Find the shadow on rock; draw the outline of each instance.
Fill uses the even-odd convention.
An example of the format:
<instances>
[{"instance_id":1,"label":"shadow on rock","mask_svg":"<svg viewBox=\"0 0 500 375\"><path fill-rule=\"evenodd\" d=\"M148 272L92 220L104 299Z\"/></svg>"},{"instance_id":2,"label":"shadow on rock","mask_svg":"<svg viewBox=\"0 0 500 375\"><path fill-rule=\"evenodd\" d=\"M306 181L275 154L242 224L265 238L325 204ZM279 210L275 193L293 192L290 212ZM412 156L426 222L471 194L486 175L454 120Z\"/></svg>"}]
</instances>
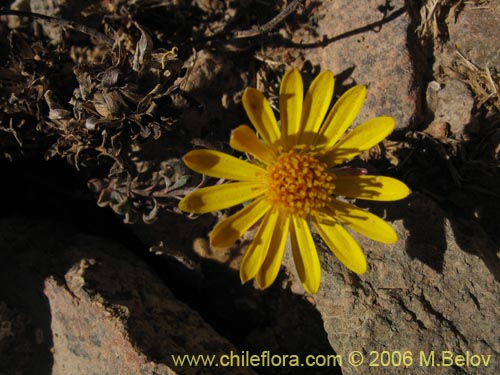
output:
<instances>
[{"instance_id":1,"label":"shadow on rock","mask_svg":"<svg viewBox=\"0 0 500 375\"><path fill-rule=\"evenodd\" d=\"M48 302L43 293L44 272L40 270L40 265L46 262L47 254L43 245L32 237L41 236L45 239L49 249L59 240L44 232L40 234L39 228L20 221L8 222L0 220L0 324L2 328L0 334L0 351L2 355L2 360L0 364L0 373L11 374L15 373L48 375L52 373L53 357L51 351L53 344L50 326L51 316Z\"/></svg>"},{"instance_id":2,"label":"shadow on rock","mask_svg":"<svg viewBox=\"0 0 500 375\"><path fill-rule=\"evenodd\" d=\"M185 260L177 260L165 256L161 261L157 256L155 267L157 273L170 287L176 296L199 312L208 323L238 348L238 353L262 356L267 351L275 363L282 362L280 367L267 365L255 367L255 371L261 374L341 374L340 367L317 367L293 366L294 358L298 358L303 364L307 355L333 356L335 353L329 343L321 316L313 304L305 296L297 295L286 287L287 279L282 272L277 281L268 289L263 291L255 289L250 283L242 285L240 281L238 271L231 269L227 264L207 259L199 259L194 268L189 269Z\"/></svg>"},{"instance_id":3,"label":"shadow on rock","mask_svg":"<svg viewBox=\"0 0 500 375\"><path fill-rule=\"evenodd\" d=\"M439 273L443 273L443 264L446 252L449 247L455 245L465 252L479 257L494 277L496 281L500 283L500 258L496 255L497 247L488 235L477 222L458 217L446 211L430 198L418 193L414 193L404 201L394 202L374 202L358 201L357 204L384 218L389 221L403 220L403 225L408 231L405 241L405 250L411 259L417 259Z\"/></svg>"}]
</instances>

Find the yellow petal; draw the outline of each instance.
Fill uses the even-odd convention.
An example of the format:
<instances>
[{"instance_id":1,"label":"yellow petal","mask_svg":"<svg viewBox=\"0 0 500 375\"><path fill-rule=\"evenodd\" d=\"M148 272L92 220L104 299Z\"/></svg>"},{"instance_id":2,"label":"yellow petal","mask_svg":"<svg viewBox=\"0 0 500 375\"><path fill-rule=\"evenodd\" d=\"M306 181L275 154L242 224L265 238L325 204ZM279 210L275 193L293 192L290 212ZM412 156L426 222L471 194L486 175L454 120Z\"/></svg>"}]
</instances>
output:
<instances>
[{"instance_id":1,"label":"yellow petal","mask_svg":"<svg viewBox=\"0 0 500 375\"><path fill-rule=\"evenodd\" d=\"M308 145L311 144L320 128L332 99L334 88L334 75L329 71L324 71L316 77L309 88L304 101L303 110L301 118L301 134L299 138L299 143Z\"/></svg>"},{"instance_id":2,"label":"yellow petal","mask_svg":"<svg viewBox=\"0 0 500 375\"><path fill-rule=\"evenodd\" d=\"M294 216L292 216L292 220L290 228L292 252L297 272L305 290L311 294L315 294L318 290L320 285L321 273L320 263L314 242L306 219Z\"/></svg>"},{"instance_id":3,"label":"yellow petal","mask_svg":"<svg viewBox=\"0 0 500 375\"><path fill-rule=\"evenodd\" d=\"M230 140L230 146L237 151L246 152L252 155L260 160L266 164L270 164L275 160L276 156L273 150L266 145L261 142L257 137L254 131L249 127L245 125L241 125L232 132Z\"/></svg>"},{"instance_id":4,"label":"yellow petal","mask_svg":"<svg viewBox=\"0 0 500 375\"><path fill-rule=\"evenodd\" d=\"M261 92L253 88L247 88L244 92L242 99L244 108L251 122L259 134L268 145L274 148L281 145L280 133L275 116L269 103Z\"/></svg>"},{"instance_id":5,"label":"yellow petal","mask_svg":"<svg viewBox=\"0 0 500 375\"><path fill-rule=\"evenodd\" d=\"M394 128L395 122L393 118L389 117L378 117L367 121L357 127L344 138L340 141L323 157L323 161L330 166L338 165L356 156L362 152L369 149L377 144L389 135Z\"/></svg>"},{"instance_id":6,"label":"yellow petal","mask_svg":"<svg viewBox=\"0 0 500 375\"><path fill-rule=\"evenodd\" d=\"M273 234L278 216L279 212L276 210L270 210L264 217L259 227L258 232L244 255L240 268L240 280L244 283L255 277L266 257Z\"/></svg>"},{"instance_id":7,"label":"yellow petal","mask_svg":"<svg viewBox=\"0 0 500 375\"><path fill-rule=\"evenodd\" d=\"M290 219L290 215L282 213L280 213L275 227L275 231L272 238L267 255L256 277L257 285L263 289L269 287L275 280L279 272L285 248L285 246L288 235Z\"/></svg>"},{"instance_id":8,"label":"yellow petal","mask_svg":"<svg viewBox=\"0 0 500 375\"><path fill-rule=\"evenodd\" d=\"M213 177L233 180L252 181L261 180L264 173L265 173L265 169L234 157L222 152L211 150L195 150L187 153L183 158L184 163L191 169L197 172Z\"/></svg>"},{"instance_id":9,"label":"yellow petal","mask_svg":"<svg viewBox=\"0 0 500 375\"><path fill-rule=\"evenodd\" d=\"M239 204L256 197L264 193L265 188L262 183L248 182L234 182L198 189L190 193L179 202L179 207L182 211L201 214L215 211L227 208Z\"/></svg>"},{"instance_id":10,"label":"yellow petal","mask_svg":"<svg viewBox=\"0 0 500 375\"><path fill-rule=\"evenodd\" d=\"M366 272L367 268L367 264L366 259L360 247L348 232L331 218L327 218L323 215L316 215L318 216L313 216L312 221L319 234L330 249L339 260L350 270L358 274L362 274Z\"/></svg>"},{"instance_id":11,"label":"yellow petal","mask_svg":"<svg viewBox=\"0 0 500 375\"><path fill-rule=\"evenodd\" d=\"M396 179L389 177L364 175L366 176L349 176L337 177L334 182L335 186L333 193L336 195L367 200L388 201L392 201L402 199L408 196L411 192L409 188L402 182Z\"/></svg>"},{"instance_id":12,"label":"yellow petal","mask_svg":"<svg viewBox=\"0 0 500 375\"><path fill-rule=\"evenodd\" d=\"M348 226L355 231L371 239L379 242L388 244L397 242L398 238L396 233L392 226L377 216L371 213L353 205L337 200L332 200L329 204L327 211L328 215L332 216L340 222Z\"/></svg>"},{"instance_id":13,"label":"yellow petal","mask_svg":"<svg viewBox=\"0 0 500 375\"><path fill-rule=\"evenodd\" d=\"M316 143L319 144L325 144L326 149L333 147L345 132L357 116L361 108L366 97L366 86L358 85L345 92L335 104L327 117L318 135Z\"/></svg>"},{"instance_id":14,"label":"yellow petal","mask_svg":"<svg viewBox=\"0 0 500 375\"><path fill-rule=\"evenodd\" d=\"M303 101L303 85L302 78L298 70L292 69L285 73L280 86L279 101L281 125L281 130L286 149L289 149L298 143L298 134L299 136Z\"/></svg>"},{"instance_id":15,"label":"yellow petal","mask_svg":"<svg viewBox=\"0 0 500 375\"><path fill-rule=\"evenodd\" d=\"M210 234L210 244L214 247L219 248L231 246L236 240L243 236L243 234L267 213L271 207L268 201L261 197L259 197L251 203L231 216L220 222L216 225Z\"/></svg>"}]
</instances>

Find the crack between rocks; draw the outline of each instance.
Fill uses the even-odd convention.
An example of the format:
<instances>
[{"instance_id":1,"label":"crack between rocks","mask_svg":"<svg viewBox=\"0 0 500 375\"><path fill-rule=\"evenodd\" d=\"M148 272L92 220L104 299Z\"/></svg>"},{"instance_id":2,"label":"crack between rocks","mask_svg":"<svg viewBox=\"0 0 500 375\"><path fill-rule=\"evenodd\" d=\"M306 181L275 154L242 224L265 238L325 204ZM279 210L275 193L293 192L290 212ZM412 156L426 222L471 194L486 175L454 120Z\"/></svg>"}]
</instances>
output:
<instances>
[{"instance_id":1,"label":"crack between rocks","mask_svg":"<svg viewBox=\"0 0 500 375\"><path fill-rule=\"evenodd\" d=\"M411 0L405 1L410 21L407 31L407 41L411 64L413 71L413 83L418 93L415 112L410 124L409 128L418 128L428 114L428 110L426 102L426 90L428 83L433 80L433 65L435 60L434 51L434 45L432 40L427 39L422 39L422 44L417 34L417 29L420 23L420 4Z\"/></svg>"}]
</instances>

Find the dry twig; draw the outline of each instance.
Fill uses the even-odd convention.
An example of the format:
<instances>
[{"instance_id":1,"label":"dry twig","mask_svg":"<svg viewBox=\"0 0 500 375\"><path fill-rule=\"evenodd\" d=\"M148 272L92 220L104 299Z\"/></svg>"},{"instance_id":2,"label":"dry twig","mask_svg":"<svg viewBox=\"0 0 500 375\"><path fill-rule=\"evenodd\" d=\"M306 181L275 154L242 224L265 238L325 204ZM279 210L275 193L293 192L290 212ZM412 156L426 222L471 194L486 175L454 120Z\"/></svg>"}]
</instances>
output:
<instances>
[{"instance_id":1,"label":"dry twig","mask_svg":"<svg viewBox=\"0 0 500 375\"><path fill-rule=\"evenodd\" d=\"M84 25L79 24L74 22L45 15L41 14L23 11L14 10L6 9L0 9L0 15L8 15L12 16L25 17L42 21L51 23L63 27L67 27L100 40L108 45L113 46L114 40L99 31Z\"/></svg>"},{"instance_id":2,"label":"dry twig","mask_svg":"<svg viewBox=\"0 0 500 375\"><path fill-rule=\"evenodd\" d=\"M265 24L261 26L255 26L250 29L246 30L238 31L234 31L231 35L231 37L236 39L247 38L258 36L268 32L275 28L278 24L282 22L296 10L300 4L300 0L292 0L279 14Z\"/></svg>"}]
</instances>

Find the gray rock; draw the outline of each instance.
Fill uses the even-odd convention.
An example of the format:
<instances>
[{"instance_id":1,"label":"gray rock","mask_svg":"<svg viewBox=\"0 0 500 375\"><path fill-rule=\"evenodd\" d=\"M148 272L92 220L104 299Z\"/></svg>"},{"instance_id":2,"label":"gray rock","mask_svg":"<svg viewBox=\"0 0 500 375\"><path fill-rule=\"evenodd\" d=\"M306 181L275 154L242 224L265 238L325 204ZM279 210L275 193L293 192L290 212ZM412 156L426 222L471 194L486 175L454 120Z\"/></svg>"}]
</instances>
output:
<instances>
[{"instance_id":1,"label":"gray rock","mask_svg":"<svg viewBox=\"0 0 500 375\"><path fill-rule=\"evenodd\" d=\"M473 93L475 107L485 106L489 110L495 109L496 113L500 107L500 99L498 93L498 82L495 83L495 72L500 71L500 55L498 45L498 36L500 32L500 8L497 1L490 1L478 6L471 2L466 2L463 9L457 16L450 14L448 18L447 39L446 43L436 43L434 47L434 55L435 59L433 67L435 79L443 83L451 79L458 79L467 83ZM470 127L471 132L476 131L474 127Z\"/></svg>"},{"instance_id":2,"label":"gray rock","mask_svg":"<svg viewBox=\"0 0 500 375\"><path fill-rule=\"evenodd\" d=\"M439 64L441 58L450 58L454 60L460 59L456 51L460 51L471 62L483 70L485 67L500 69L500 56L498 48L498 37L500 33L500 8L495 0L481 7L475 6L471 3L467 4L463 10L456 19L450 19L448 26L449 39L441 53L438 53L436 62Z\"/></svg>"},{"instance_id":3,"label":"gray rock","mask_svg":"<svg viewBox=\"0 0 500 375\"><path fill-rule=\"evenodd\" d=\"M429 110L434 114L434 122L444 122L449 124L451 132L458 137L463 134L465 126L471 123L474 100L470 91L467 85L461 81L457 80L450 80L443 84L433 81L429 83L426 94L426 97Z\"/></svg>"}]
</instances>

